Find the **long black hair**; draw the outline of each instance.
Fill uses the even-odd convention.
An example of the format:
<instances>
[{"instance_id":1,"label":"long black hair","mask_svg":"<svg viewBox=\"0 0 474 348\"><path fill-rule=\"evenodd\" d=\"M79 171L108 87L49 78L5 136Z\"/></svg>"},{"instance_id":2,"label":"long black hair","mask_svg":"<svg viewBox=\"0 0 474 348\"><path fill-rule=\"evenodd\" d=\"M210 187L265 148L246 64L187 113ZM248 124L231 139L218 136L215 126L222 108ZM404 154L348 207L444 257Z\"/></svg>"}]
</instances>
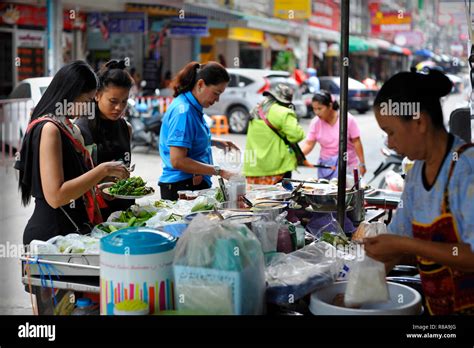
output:
<instances>
[{"instance_id":1,"label":"long black hair","mask_svg":"<svg viewBox=\"0 0 474 348\"><path fill-rule=\"evenodd\" d=\"M453 85L449 78L443 73L437 70L428 69L428 73L420 73L413 69L409 72L400 72L391 77L382 87L379 91L374 102L374 108L380 108L385 103L415 103L419 104L420 112L425 112L429 117L434 127L438 129L444 129L444 119L442 109L440 102L440 98L450 93ZM409 121L413 119L413 115L400 115L403 121Z\"/></svg>"},{"instance_id":2,"label":"long black hair","mask_svg":"<svg viewBox=\"0 0 474 348\"><path fill-rule=\"evenodd\" d=\"M33 111L30 122L38 118L47 114L55 114L57 103L72 102L80 95L91 91L97 89L98 85L98 79L92 68L84 61L78 60L64 66L56 73L53 79Z\"/></svg>"},{"instance_id":3,"label":"long black hair","mask_svg":"<svg viewBox=\"0 0 474 348\"><path fill-rule=\"evenodd\" d=\"M202 78L206 85L217 85L223 82L230 82L230 77L226 69L220 64L214 61L210 61L205 64L201 64L197 62L190 62L180 71L178 73L171 83L171 86L174 90L174 97L176 97L180 94L191 91L198 80Z\"/></svg>"}]
</instances>

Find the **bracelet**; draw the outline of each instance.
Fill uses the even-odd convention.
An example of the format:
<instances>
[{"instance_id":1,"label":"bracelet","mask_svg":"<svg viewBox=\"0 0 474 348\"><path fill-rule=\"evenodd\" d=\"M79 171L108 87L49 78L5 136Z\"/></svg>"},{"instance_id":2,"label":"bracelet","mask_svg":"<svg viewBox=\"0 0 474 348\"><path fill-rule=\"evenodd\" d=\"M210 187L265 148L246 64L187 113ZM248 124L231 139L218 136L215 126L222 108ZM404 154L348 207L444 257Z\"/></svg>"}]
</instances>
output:
<instances>
[{"instance_id":1,"label":"bracelet","mask_svg":"<svg viewBox=\"0 0 474 348\"><path fill-rule=\"evenodd\" d=\"M359 163L359 167L361 167L366 168L366 167L365 163Z\"/></svg>"}]
</instances>

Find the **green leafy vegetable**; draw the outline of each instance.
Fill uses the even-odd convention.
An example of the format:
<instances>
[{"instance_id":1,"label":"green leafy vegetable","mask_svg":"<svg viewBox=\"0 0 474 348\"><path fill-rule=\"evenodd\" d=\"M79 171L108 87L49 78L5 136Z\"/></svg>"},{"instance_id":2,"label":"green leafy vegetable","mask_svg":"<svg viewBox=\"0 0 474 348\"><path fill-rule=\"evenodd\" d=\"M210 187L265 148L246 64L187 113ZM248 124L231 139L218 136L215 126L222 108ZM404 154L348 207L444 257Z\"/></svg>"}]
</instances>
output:
<instances>
[{"instance_id":1,"label":"green leafy vegetable","mask_svg":"<svg viewBox=\"0 0 474 348\"><path fill-rule=\"evenodd\" d=\"M109 193L114 195L135 196L141 196L149 194L154 192L154 189L151 187L147 187L145 181L141 177L137 176L138 177L133 177L125 179L119 181L109 188Z\"/></svg>"}]
</instances>

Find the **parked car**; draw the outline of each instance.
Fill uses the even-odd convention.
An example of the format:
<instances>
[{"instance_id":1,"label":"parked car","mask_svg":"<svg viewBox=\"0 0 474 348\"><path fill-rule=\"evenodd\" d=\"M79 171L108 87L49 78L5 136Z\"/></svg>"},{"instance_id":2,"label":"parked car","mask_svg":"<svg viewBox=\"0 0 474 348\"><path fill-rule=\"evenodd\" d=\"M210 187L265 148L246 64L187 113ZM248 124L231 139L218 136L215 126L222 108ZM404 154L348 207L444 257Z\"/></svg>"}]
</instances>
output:
<instances>
[{"instance_id":1,"label":"parked car","mask_svg":"<svg viewBox=\"0 0 474 348\"><path fill-rule=\"evenodd\" d=\"M0 126L3 126L5 134L5 144L17 149L21 142L22 138L25 133L30 117L32 110L36 106L52 80L52 77L39 77L35 78L29 78L22 81L16 86L6 100L1 101L0 114ZM0 133L0 142L3 142L1 131Z\"/></svg>"},{"instance_id":2,"label":"parked car","mask_svg":"<svg viewBox=\"0 0 474 348\"><path fill-rule=\"evenodd\" d=\"M348 85L348 108L349 110L353 109L357 110L360 114L366 113L373 105L373 104L377 91L367 88L363 83L352 78L349 78ZM323 76L319 77L321 89L324 89L330 92L336 100L340 100L340 76Z\"/></svg>"},{"instance_id":3,"label":"parked car","mask_svg":"<svg viewBox=\"0 0 474 348\"><path fill-rule=\"evenodd\" d=\"M225 91L221 95L219 101L210 107L204 110L207 115L227 115L229 126L231 132L243 134L247 131L250 114L250 112L263 98L262 92L270 89L278 83L283 83L291 87L294 91L294 95L293 102L296 114L302 118L306 113L306 108L300 94L296 81L292 78L288 72L280 71L257 69L227 69L231 79Z\"/></svg>"}]
</instances>

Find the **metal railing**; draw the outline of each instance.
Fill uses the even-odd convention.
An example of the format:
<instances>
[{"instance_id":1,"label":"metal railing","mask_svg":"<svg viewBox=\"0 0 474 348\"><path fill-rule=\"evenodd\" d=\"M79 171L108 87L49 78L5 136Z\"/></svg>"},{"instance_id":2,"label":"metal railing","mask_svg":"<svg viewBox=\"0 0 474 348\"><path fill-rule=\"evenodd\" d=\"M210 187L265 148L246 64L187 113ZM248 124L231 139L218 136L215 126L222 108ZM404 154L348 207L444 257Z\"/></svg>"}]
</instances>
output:
<instances>
[{"instance_id":1,"label":"metal railing","mask_svg":"<svg viewBox=\"0 0 474 348\"><path fill-rule=\"evenodd\" d=\"M7 99L5 100L0 100L0 150L1 154L0 161L0 165L3 166L11 164L15 159L16 152L20 149L22 140L27 128L33 106L33 99Z\"/></svg>"}]
</instances>

